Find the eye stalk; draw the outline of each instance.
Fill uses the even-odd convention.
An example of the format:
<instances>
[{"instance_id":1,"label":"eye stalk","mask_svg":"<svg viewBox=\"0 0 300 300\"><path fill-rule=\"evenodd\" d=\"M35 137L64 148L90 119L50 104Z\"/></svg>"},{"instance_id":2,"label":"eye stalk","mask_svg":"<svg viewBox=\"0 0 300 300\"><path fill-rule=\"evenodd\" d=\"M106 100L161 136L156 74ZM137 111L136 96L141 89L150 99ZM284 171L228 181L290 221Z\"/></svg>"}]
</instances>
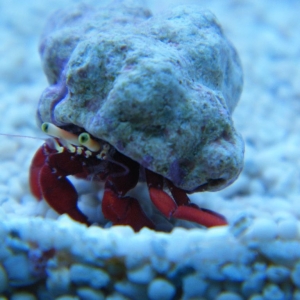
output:
<instances>
[{"instance_id":1,"label":"eye stalk","mask_svg":"<svg viewBox=\"0 0 300 300\"><path fill-rule=\"evenodd\" d=\"M78 141L78 136L74 134L60 128L51 123L47 122L46 122L41 125L41 127L42 131L46 133L48 135L64 140L68 142L73 145L80 146L79 142Z\"/></svg>"},{"instance_id":2,"label":"eye stalk","mask_svg":"<svg viewBox=\"0 0 300 300\"><path fill-rule=\"evenodd\" d=\"M78 141L80 145L82 145L87 148L91 151L93 152L97 152L101 150L102 147L101 144L96 141L92 139L88 133L84 132L85 133L81 133L78 137Z\"/></svg>"},{"instance_id":3,"label":"eye stalk","mask_svg":"<svg viewBox=\"0 0 300 300\"><path fill-rule=\"evenodd\" d=\"M78 146L83 146L93 152L97 152L101 150L102 149L102 145L95 140L91 138L91 136L87 133L86 132L82 133L78 136L74 134L60 128L51 123L47 122L46 122L41 125L41 127L42 131L51 136L54 137L58 138L62 140L61 142L67 146L73 145Z\"/></svg>"}]
</instances>

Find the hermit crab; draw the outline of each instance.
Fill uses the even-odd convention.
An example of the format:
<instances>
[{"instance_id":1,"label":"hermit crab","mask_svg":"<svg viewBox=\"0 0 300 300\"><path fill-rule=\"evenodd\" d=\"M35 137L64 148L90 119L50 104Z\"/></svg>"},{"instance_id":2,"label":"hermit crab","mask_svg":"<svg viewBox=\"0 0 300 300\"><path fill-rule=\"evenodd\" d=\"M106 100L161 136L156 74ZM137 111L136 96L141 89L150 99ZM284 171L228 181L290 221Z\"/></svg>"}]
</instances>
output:
<instances>
[{"instance_id":1,"label":"hermit crab","mask_svg":"<svg viewBox=\"0 0 300 300\"><path fill-rule=\"evenodd\" d=\"M66 177L71 174L83 178L90 178L105 181L105 189L102 201L102 210L105 217L116 225L129 225L137 231L144 227L155 228L155 226L142 210L137 200L129 196L124 195L138 183L140 172L140 167L138 163L118 152L106 142L93 140L88 133L81 133L78 137L49 123L43 123L42 130L46 133L54 137L46 141L36 153L33 159L30 170L30 184L32 192L38 199L44 198L54 210L61 214L66 213L75 220L84 223L89 224L87 217L78 209L77 204L78 196L76 190ZM161 176L149 170L145 170L147 183L151 200L163 215L168 218L173 217L195 222L208 227L227 224L225 218L218 214L208 210L202 209L191 203L185 192ZM173 198L173 199L163 190L165 180Z\"/></svg>"},{"instance_id":2,"label":"hermit crab","mask_svg":"<svg viewBox=\"0 0 300 300\"><path fill-rule=\"evenodd\" d=\"M202 191L217 191L231 184L238 176L242 168L244 147L242 139L233 126L231 115L240 97L242 86L242 71L236 51L224 35L214 15L197 7L180 6L160 15L154 16L146 9L130 1L115 1L107 7L99 7L96 0L94 6L79 6L55 13L48 23L41 40L40 52L49 86L43 93L38 105L37 117L42 129L52 137L37 151L31 167L30 186L36 198L44 198L58 213L67 213L78 222L89 223L77 207L77 193L66 177L72 175L82 178L104 181L104 195L102 201L103 215L114 224L131 225L136 231L145 226L155 229L155 224L145 215L137 200L126 195L139 181L146 180L151 200L166 218L178 218L192 221L207 227L226 224L225 218L216 213L202 209L191 203L187 194Z\"/></svg>"}]
</instances>

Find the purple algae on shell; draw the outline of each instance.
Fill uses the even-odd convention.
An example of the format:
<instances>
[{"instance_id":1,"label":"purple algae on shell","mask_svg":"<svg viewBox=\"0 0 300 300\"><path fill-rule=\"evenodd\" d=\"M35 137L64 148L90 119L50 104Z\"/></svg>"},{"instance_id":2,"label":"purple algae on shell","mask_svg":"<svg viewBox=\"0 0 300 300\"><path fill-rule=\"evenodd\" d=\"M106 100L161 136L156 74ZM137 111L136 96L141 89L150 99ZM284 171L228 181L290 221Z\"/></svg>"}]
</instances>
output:
<instances>
[{"instance_id":1,"label":"purple algae on shell","mask_svg":"<svg viewBox=\"0 0 300 300\"><path fill-rule=\"evenodd\" d=\"M240 96L243 82L241 65L237 53L225 36L214 15L208 11L201 10L198 6L179 6L166 12L152 16L150 11L129 1L115 1L107 7L96 5L92 6L80 5L57 12L50 18L41 39L40 52L49 87L43 92L38 107L38 122L51 122L59 126L79 126L97 138L107 141L123 154L137 161L145 167L169 179L177 186L189 192L200 190L219 190L230 184L238 177L243 165L244 143L234 127L231 116Z\"/></svg>"}]
</instances>

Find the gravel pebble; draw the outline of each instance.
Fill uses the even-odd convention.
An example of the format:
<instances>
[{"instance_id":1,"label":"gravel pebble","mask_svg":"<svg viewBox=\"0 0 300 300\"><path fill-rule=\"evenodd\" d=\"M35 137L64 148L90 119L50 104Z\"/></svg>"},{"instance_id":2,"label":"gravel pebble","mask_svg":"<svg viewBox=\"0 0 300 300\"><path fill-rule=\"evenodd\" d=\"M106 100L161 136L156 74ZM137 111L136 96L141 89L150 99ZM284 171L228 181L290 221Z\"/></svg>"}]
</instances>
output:
<instances>
[{"instance_id":1,"label":"gravel pebble","mask_svg":"<svg viewBox=\"0 0 300 300\"><path fill-rule=\"evenodd\" d=\"M264 284L266 280L266 274L263 272L254 272L256 273L252 273L250 277L242 284L242 293L248 297L257 293L259 293L263 290Z\"/></svg>"},{"instance_id":2,"label":"gravel pebble","mask_svg":"<svg viewBox=\"0 0 300 300\"><path fill-rule=\"evenodd\" d=\"M291 275L293 281L295 285L299 288L300 288L300 261L296 264L295 265L293 271Z\"/></svg>"},{"instance_id":3,"label":"gravel pebble","mask_svg":"<svg viewBox=\"0 0 300 300\"><path fill-rule=\"evenodd\" d=\"M199 276L200 275L195 274L194 275L190 275L185 277L183 280L183 295L184 293L183 299L185 300L198 297L203 296L208 286L208 283Z\"/></svg>"},{"instance_id":4,"label":"gravel pebble","mask_svg":"<svg viewBox=\"0 0 300 300\"><path fill-rule=\"evenodd\" d=\"M151 265L147 264L146 264L141 267L137 269L131 269L127 272L127 276L130 281L136 283L145 284L149 282L154 278L155 274L154 270L152 269Z\"/></svg>"},{"instance_id":5,"label":"gravel pebble","mask_svg":"<svg viewBox=\"0 0 300 300\"><path fill-rule=\"evenodd\" d=\"M68 269L66 268L62 268L58 270L50 270L47 279L46 285L49 291L54 295L56 295L67 294L70 288L70 283L71 285L70 278L70 274Z\"/></svg>"},{"instance_id":6,"label":"gravel pebble","mask_svg":"<svg viewBox=\"0 0 300 300\"><path fill-rule=\"evenodd\" d=\"M94 290L86 287L82 287L82 288L77 289L77 294L81 300L102 300L107 299L101 291Z\"/></svg>"},{"instance_id":7,"label":"gravel pebble","mask_svg":"<svg viewBox=\"0 0 300 300\"><path fill-rule=\"evenodd\" d=\"M251 239L256 240L260 242L264 242L272 240L276 237L278 229L276 224L273 220L269 219L262 219L262 218L254 221L252 225L245 234L245 237Z\"/></svg>"},{"instance_id":8,"label":"gravel pebble","mask_svg":"<svg viewBox=\"0 0 300 300\"><path fill-rule=\"evenodd\" d=\"M149 299L154 300L159 299L164 300L168 300L172 299L176 292L175 288L169 281L162 279L155 279L149 284L148 291L148 295Z\"/></svg>"},{"instance_id":9,"label":"gravel pebble","mask_svg":"<svg viewBox=\"0 0 300 300\"><path fill-rule=\"evenodd\" d=\"M297 236L298 230L297 225L297 221L295 220L284 220L278 223L278 234L279 238L284 239L295 239Z\"/></svg>"},{"instance_id":10,"label":"gravel pebble","mask_svg":"<svg viewBox=\"0 0 300 300\"><path fill-rule=\"evenodd\" d=\"M272 284L267 284L264 289L263 292L264 299L269 300L285 300L286 298L284 293L280 288L278 285Z\"/></svg>"},{"instance_id":11,"label":"gravel pebble","mask_svg":"<svg viewBox=\"0 0 300 300\"><path fill-rule=\"evenodd\" d=\"M30 267L29 262L26 256L22 254L18 254L20 255L14 255L7 258L3 261L3 265L5 269L10 282L11 282L16 286L21 286L32 283L36 280L31 276L30 271Z\"/></svg>"},{"instance_id":12,"label":"gravel pebble","mask_svg":"<svg viewBox=\"0 0 300 300\"><path fill-rule=\"evenodd\" d=\"M10 298L10 300L35 300L37 299L34 295L27 292L21 292L17 293L14 293Z\"/></svg>"},{"instance_id":13,"label":"gravel pebble","mask_svg":"<svg viewBox=\"0 0 300 300\"><path fill-rule=\"evenodd\" d=\"M251 274L251 269L249 266L232 264L226 264L222 269L222 273L231 281L243 281L247 279Z\"/></svg>"},{"instance_id":14,"label":"gravel pebble","mask_svg":"<svg viewBox=\"0 0 300 300\"><path fill-rule=\"evenodd\" d=\"M283 282L288 279L288 278L290 275L290 270L287 268L283 266L272 266L268 267L266 274L269 280L270 280L274 283L279 283Z\"/></svg>"},{"instance_id":15,"label":"gravel pebble","mask_svg":"<svg viewBox=\"0 0 300 300\"><path fill-rule=\"evenodd\" d=\"M8 279L6 273L6 272L2 266L0 264L0 292L3 292L7 289L8 285Z\"/></svg>"},{"instance_id":16,"label":"gravel pebble","mask_svg":"<svg viewBox=\"0 0 300 300\"><path fill-rule=\"evenodd\" d=\"M99 268L98 269L93 267L86 266L77 264L73 264L70 269L70 277L71 281L78 285L82 285L87 284L92 287L96 289L100 289L104 287L109 283L110 279L107 273Z\"/></svg>"},{"instance_id":17,"label":"gravel pebble","mask_svg":"<svg viewBox=\"0 0 300 300\"><path fill-rule=\"evenodd\" d=\"M220 294L219 294L216 299L217 300L242 300L243 298L239 295L235 293L229 292L224 292Z\"/></svg>"}]
</instances>

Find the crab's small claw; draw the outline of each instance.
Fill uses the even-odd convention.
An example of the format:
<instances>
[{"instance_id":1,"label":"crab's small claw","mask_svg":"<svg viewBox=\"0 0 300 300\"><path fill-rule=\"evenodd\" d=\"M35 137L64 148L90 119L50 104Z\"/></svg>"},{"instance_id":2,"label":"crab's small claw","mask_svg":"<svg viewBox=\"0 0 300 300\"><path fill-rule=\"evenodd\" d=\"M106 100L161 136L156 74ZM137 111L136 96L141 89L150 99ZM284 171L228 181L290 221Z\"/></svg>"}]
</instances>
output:
<instances>
[{"instance_id":1,"label":"crab's small claw","mask_svg":"<svg viewBox=\"0 0 300 300\"><path fill-rule=\"evenodd\" d=\"M174 186L169 180L168 185L169 189L174 199L165 192L163 190L163 177L159 175L148 170L146 170L146 174L147 182L149 190L150 197L152 201L156 208L160 210L168 219L172 217L185 220L194 222L204 226L209 227L227 225L226 219L221 215L206 209L202 209L193 204L188 197L184 191Z\"/></svg>"}]
</instances>

